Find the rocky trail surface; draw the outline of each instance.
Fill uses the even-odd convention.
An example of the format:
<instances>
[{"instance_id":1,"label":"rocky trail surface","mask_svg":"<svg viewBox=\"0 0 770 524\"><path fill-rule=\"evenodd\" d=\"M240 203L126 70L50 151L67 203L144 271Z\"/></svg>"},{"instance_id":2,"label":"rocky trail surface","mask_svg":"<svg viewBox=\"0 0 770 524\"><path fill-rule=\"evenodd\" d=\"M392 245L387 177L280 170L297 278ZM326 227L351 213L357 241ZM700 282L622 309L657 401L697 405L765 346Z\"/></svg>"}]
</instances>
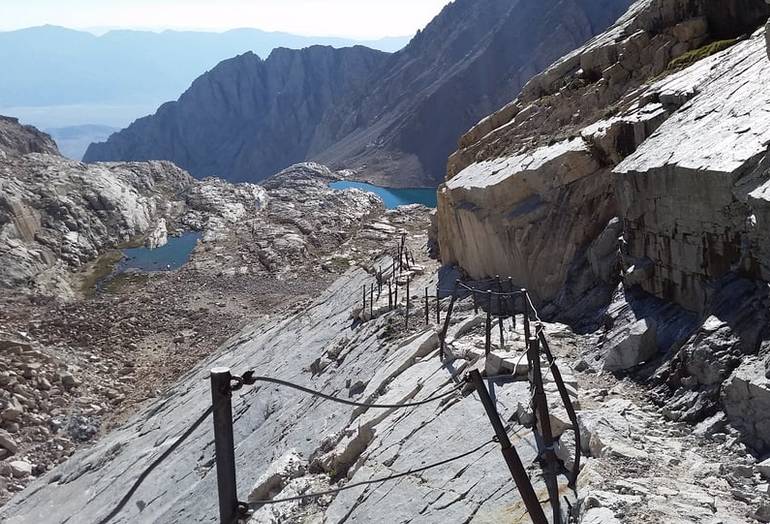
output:
<instances>
[{"instance_id":1,"label":"rocky trail surface","mask_svg":"<svg viewBox=\"0 0 770 524\"><path fill-rule=\"evenodd\" d=\"M250 523L356 522L526 522L526 512L492 436L492 430L476 394L461 381L465 372L475 368L497 378L486 381L513 441L548 512L536 437L531 428L530 392L524 355L522 317L504 322L504 345L493 328L491 356L484 358L484 312L475 315L470 297L456 302L448 333L445 362L438 359L440 324L416 314L407 327L404 320L405 292L392 312L385 293L373 306L374 316L361 308L361 288L375 282L374 273L391 262L374 254L370 262L345 274L312 302L284 318L266 317L251 323L172 387L91 447L76 452L65 464L39 478L0 512L6 523L49 522L51 511L97 522L110 512L147 465L171 445L210 404L207 370L221 364L240 374L253 369L257 375L279 378L348 400L379 404L418 402L440 394L441 399L405 409L344 406L274 384L257 383L233 394L239 497L254 504ZM699 522L762 522L767 510L767 469L755 463L734 431L699 432L681 423L666 422L644 388L586 363L593 335L578 335L562 324L543 324L576 406L583 445L583 465L576 494L583 522L606 523ZM209 522L217 511L212 435L208 420L154 471L110 522ZM549 376L545 379L564 483L574 455L574 433ZM382 483L364 484L335 494L264 506L259 501L309 494L406 472L447 459L457 460ZM411 278L415 290L428 286L450 287L455 274L436 275L437 266L420 253Z\"/></svg>"}]
</instances>

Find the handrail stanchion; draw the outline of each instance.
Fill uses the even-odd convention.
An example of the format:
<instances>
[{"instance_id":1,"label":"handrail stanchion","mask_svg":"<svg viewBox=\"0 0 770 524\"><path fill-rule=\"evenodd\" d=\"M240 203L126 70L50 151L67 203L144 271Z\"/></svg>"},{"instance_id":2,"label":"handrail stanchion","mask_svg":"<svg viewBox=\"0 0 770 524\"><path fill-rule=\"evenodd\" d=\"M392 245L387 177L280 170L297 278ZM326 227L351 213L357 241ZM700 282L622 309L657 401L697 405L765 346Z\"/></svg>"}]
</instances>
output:
<instances>
[{"instance_id":1,"label":"handrail stanchion","mask_svg":"<svg viewBox=\"0 0 770 524\"><path fill-rule=\"evenodd\" d=\"M221 524L235 524L238 518L239 506L237 494L232 415L231 391L231 381L232 377L229 368L213 368L210 372L212 399L216 465L220 519Z\"/></svg>"},{"instance_id":2,"label":"handrail stanchion","mask_svg":"<svg viewBox=\"0 0 770 524\"><path fill-rule=\"evenodd\" d=\"M534 336L530 341L529 348L529 353L532 364L532 374L534 390L534 402L540 425L540 430L543 442L543 456L545 463L545 482L549 495L550 502L553 510L553 524L562 524L562 517L560 507L555 451L547 400L544 389L543 378L540 362L540 339Z\"/></svg>"},{"instance_id":3,"label":"handrail stanchion","mask_svg":"<svg viewBox=\"0 0 770 524\"><path fill-rule=\"evenodd\" d=\"M473 370L469 373L469 377L476 390L493 427L501 448L502 453L528 512L533 524L548 524L547 520L531 482L516 450L512 445L493 402L478 370Z\"/></svg>"},{"instance_id":4,"label":"handrail stanchion","mask_svg":"<svg viewBox=\"0 0 770 524\"><path fill-rule=\"evenodd\" d=\"M451 316L457 296L457 291L460 281L456 279L455 285L450 302L445 318L444 326L441 333L440 344L440 359L443 360L445 355L445 342L449 326Z\"/></svg>"},{"instance_id":5,"label":"handrail stanchion","mask_svg":"<svg viewBox=\"0 0 770 524\"><path fill-rule=\"evenodd\" d=\"M485 329L485 356L489 356L491 349L491 316L492 296L492 292L491 290L487 292L487 311Z\"/></svg>"},{"instance_id":6,"label":"handrail stanchion","mask_svg":"<svg viewBox=\"0 0 770 524\"><path fill-rule=\"evenodd\" d=\"M496 280L498 295L497 294L498 319L500 339L500 349L503 349L505 346L504 337L503 314L504 316L503 307L504 302L503 295L503 291L500 276L496 275Z\"/></svg>"}]
</instances>

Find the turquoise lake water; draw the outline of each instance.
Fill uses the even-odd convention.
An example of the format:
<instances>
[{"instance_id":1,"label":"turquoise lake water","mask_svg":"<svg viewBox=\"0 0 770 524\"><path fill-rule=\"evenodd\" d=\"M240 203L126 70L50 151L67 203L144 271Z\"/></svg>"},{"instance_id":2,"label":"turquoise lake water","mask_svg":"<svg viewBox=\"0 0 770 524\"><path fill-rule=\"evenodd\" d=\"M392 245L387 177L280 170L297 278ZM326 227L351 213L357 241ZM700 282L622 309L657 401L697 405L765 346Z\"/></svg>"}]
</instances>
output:
<instances>
[{"instance_id":1,"label":"turquoise lake water","mask_svg":"<svg viewBox=\"0 0 770 524\"><path fill-rule=\"evenodd\" d=\"M385 204L386 208L392 209L402 205L413 204L418 203L434 209L437 205L436 189L432 188L416 188L398 189L384 188L366 183L349 181L338 181L330 183L330 187L334 189L344 189L355 188L374 193L381 197Z\"/></svg>"},{"instance_id":2,"label":"turquoise lake water","mask_svg":"<svg viewBox=\"0 0 770 524\"><path fill-rule=\"evenodd\" d=\"M169 236L167 245L154 249L149 249L145 247L123 249L124 259L117 265L116 274L130 270L135 270L146 272L168 271L178 269L187 262L201 235L199 232L189 232L177 237Z\"/></svg>"}]
</instances>

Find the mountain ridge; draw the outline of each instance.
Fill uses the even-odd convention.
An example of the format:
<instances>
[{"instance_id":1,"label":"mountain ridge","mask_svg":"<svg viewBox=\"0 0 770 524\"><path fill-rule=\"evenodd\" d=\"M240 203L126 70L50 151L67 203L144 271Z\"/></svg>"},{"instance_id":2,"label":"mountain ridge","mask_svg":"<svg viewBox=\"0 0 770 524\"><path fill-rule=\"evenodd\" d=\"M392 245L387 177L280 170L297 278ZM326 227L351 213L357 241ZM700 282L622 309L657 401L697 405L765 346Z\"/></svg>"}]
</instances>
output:
<instances>
[{"instance_id":1,"label":"mountain ridge","mask_svg":"<svg viewBox=\"0 0 770 524\"><path fill-rule=\"evenodd\" d=\"M443 178L446 157L456 148L456 141L466 129L510 99L531 76L615 21L625 10L631 0L603 0L597 3L584 0L547 0L546 4L529 0L457 0L447 6L400 51L389 56L367 73L366 86L358 96L348 96L314 123L313 138L310 147L298 147L290 142L282 144L284 156L292 161L313 160L339 168L357 169L361 178L381 185L400 186L433 186ZM243 135L238 137L240 147L254 151L254 162L245 165L240 154L226 153L230 148L224 136L216 137L219 115L198 123L212 134L206 142L184 140L168 131L180 126L180 121L168 120L156 114L111 137L106 143L92 145L84 158L88 161L124 159L166 159L178 163L198 178L211 174L204 163L193 163L180 151L211 147L210 141L218 142L221 153L217 154L218 175L234 180L260 180L285 167L289 163L259 163L269 145ZM198 100L198 105L207 101L207 111L222 115L248 101L231 98L213 110L214 100ZM285 130L274 121L259 122L259 114L247 115L251 126L269 134L271 129ZM271 95L264 85L254 84L248 87L255 96ZM198 79L215 77L220 71L216 68ZM294 128L293 133L309 133L305 125ZM447 111L449 107L464 107L466 111ZM152 139L143 139L150 127ZM158 133L165 133L165 140L157 140ZM307 92L311 98L317 94L311 89ZM322 92L328 86L319 84L318 89ZM184 105L183 94L177 104Z\"/></svg>"}]
</instances>

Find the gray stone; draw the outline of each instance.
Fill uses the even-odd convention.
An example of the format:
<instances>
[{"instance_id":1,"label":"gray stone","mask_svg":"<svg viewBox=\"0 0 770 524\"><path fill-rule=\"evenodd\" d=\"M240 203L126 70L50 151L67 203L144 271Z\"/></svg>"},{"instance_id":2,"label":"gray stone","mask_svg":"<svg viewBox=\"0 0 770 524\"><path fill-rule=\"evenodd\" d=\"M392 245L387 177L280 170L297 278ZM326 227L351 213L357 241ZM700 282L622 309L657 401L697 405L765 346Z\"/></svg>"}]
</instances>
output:
<instances>
[{"instance_id":1,"label":"gray stone","mask_svg":"<svg viewBox=\"0 0 770 524\"><path fill-rule=\"evenodd\" d=\"M586 511L581 520L581 524L621 524L621 521L616 518L613 511L607 508L595 507Z\"/></svg>"},{"instance_id":2,"label":"gray stone","mask_svg":"<svg viewBox=\"0 0 770 524\"><path fill-rule=\"evenodd\" d=\"M16 442L9 433L4 430L0 429L0 447L10 452L10 454L15 454L18 450L18 446Z\"/></svg>"},{"instance_id":3,"label":"gray stone","mask_svg":"<svg viewBox=\"0 0 770 524\"><path fill-rule=\"evenodd\" d=\"M757 471L766 479L770 480L770 458L769 458L757 464L756 467Z\"/></svg>"},{"instance_id":4,"label":"gray stone","mask_svg":"<svg viewBox=\"0 0 770 524\"><path fill-rule=\"evenodd\" d=\"M641 319L630 325L623 327L612 334L605 343L606 351L603 368L609 371L617 371L629 369L653 357L658 351L655 325L653 320Z\"/></svg>"},{"instance_id":5,"label":"gray stone","mask_svg":"<svg viewBox=\"0 0 770 524\"><path fill-rule=\"evenodd\" d=\"M18 478L24 478L29 477L32 473L33 466L29 462L21 460L11 461L9 464L13 477Z\"/></svg>"},{"instance_id":6,"label":"gray stone","mask_svg":"<svg viewBox=\"0 0 770 524\"><path fill-rule=\"evenodd\" d=\"M770 379L765 378L764 365L759 359L746 359L735 371L726 382L723 388L721 399L724 410L732 425L741 431L748 443L758 451L766 451L770 449L770 398Z\"/></svg>"}]
</instances>

